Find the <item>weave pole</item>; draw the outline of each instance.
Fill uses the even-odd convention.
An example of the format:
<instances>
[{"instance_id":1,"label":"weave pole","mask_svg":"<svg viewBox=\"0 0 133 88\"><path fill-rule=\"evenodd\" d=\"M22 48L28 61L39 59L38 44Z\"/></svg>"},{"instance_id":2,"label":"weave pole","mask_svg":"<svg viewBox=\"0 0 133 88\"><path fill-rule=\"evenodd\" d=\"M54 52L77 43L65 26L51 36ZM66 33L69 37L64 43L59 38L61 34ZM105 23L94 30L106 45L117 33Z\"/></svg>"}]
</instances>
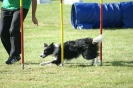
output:
<instances>
[{"instance_id":1,"label":"weave pole","mask_svg":"<svg viewBox=\"0 0 133 88\"><path fill-rule=\"evenodd\" d=\"M100 35L102 35L102 31L103 23L103 5L102 7L103 0L100 0ZM100 66L102 66L102 41L100 44Z\"/></svg>"},{"instance_id":2,"label":"weave pole","mask_svg":"<svg viewBox=\"0 0 133 88\"><path fill-rule=\"evenodd\" d=\"M63 22L63 7L62 0L60 0L60 21L61 33L61 63L63 67L64 57L64 35Z\"/></svg>"},{"instance_id":3,"label":"weave pole","mask_svg":"<svg viewBox=\"0 0 133 88\"><path fill-rule=\"evenodd\" d=\"M21 56L22 60L21 58L22 69L24 69L24 39L23 34L24 36L23 31L23 11L22 0L20 0L20 26L21 38Z\"/></svg>"}]
</instances>

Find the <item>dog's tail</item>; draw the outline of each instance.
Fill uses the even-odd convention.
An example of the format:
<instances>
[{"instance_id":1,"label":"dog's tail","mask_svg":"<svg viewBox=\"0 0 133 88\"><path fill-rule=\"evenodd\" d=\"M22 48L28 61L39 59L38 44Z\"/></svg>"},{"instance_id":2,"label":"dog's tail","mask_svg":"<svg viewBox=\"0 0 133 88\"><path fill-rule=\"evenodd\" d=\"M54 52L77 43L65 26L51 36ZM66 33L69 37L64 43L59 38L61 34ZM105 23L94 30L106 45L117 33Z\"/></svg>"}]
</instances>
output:
<instances>
[{"instance_id":1,"label":"dog's tail","mask_svg":"<svg viewBox=\"0 0 133 88\"><path fill-rule=\"evenodd\" d=\"M101 43L103 41L103 37L104 36L100 35L95 38L93 38L93 43Z\"/></svg>"}]
</instances>

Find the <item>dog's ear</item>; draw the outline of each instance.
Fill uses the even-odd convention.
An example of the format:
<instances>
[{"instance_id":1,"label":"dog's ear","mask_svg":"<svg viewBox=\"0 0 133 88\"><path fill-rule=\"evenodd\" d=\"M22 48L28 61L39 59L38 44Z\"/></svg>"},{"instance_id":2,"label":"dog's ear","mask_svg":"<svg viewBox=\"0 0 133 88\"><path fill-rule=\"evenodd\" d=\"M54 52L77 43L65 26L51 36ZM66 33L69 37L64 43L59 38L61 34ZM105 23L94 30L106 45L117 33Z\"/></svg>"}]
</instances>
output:
<instances>
[{"instance_id":1,"label":"dog's ear","mask_svg":"<svg viewBox=\"0 0 133 88\"><path fill-rule=\"evenodd\" d=\"M53 41L50 45L54 45Z\"/></svg>"},{"instance_id":2,"label":"dog's ear","mask_svg":"<svg viewBox=\"0 0 133 88\"><path fill-rule=\"evenodd\" d=\"M44 42L44 47L47 47L49 45L45 43Z\"/></svg>"}]
</instances>

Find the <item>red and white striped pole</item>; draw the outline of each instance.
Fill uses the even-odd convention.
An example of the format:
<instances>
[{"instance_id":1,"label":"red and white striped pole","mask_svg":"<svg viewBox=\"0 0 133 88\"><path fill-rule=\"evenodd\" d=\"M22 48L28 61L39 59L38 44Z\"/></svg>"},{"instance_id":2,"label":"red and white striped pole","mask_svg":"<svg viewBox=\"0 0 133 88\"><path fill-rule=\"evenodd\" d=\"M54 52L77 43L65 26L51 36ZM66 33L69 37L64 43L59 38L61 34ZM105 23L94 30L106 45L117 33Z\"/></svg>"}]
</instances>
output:
<instances>
[{"instance_id":1,"label":"red and white striped pole","mask_svg":"<svg viewBox=\"0 0 133 88\"><path fill-rule=\"evenodd\" d=\"M103 5L102 7L103 0L100 0L100 33L102 36L102 32L103 22ZM102 66L102 41L100 44L100 66Z\"/></svg>"},{"instance_id":2,"label":"red and white striped pole","mask_svg":"<svg viewBox=\"0 0 133 88\"><path fill-rule=\"evenodd\" d=\"M20 25L21 39L21 59L22 69L24 69L24 39L23 26L23 10L22 1L24 0L20 0Z\"/></svg>"}]
</instances>

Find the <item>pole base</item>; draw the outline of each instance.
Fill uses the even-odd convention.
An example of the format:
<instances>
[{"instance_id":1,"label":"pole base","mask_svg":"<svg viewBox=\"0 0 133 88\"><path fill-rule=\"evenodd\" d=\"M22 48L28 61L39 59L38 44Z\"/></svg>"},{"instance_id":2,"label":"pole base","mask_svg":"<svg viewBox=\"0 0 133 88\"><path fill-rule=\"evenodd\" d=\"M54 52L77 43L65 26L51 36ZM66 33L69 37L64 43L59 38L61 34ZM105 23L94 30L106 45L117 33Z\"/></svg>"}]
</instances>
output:
<instances>
[{"instance_id":1,"label":"pole base","mask_svg":"<svg viewBox=\"0 0 133 88\"><path fill-rule=\"evenodd\" d=\"M24 71L24 64L22 64L22 68Z\"/></svg>"},{"instance_id":2,"label":"pole base","mask_svg":"<svg viewBox=\"0 0 133 88\"><path fill-rule=\"evenodd\" d=\"M100 66L102 66L102 59L100 62Z\"/></svg>"}]
</instances>

